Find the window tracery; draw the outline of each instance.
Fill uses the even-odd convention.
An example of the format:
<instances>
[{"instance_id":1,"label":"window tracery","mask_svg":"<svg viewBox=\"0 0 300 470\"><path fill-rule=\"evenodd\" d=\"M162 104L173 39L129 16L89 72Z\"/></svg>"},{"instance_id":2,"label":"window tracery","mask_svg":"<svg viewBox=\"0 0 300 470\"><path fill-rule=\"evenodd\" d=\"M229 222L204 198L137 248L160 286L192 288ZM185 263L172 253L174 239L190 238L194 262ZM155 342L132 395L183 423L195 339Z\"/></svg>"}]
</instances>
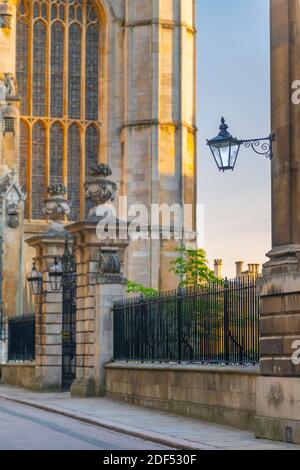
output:
<instances>
[{"instance_id":1,"label":"window tracery","mask_svg":"<svg viewBox=\"0 0 300 470\"><path fill-rule=\"evenodd\" d=\"M81 186L85 176L80 173L99 160L100 136L99 92L100 86L101 26L93 0L20 0L18 5L17 24L17 76L21 101L20 156L20 179L22 186L26 186L28 194L28 218L43 219L41 209L48 184L54 179L62 182L68 187L68 197L72 201L74 210L73 219L78 219L84 210L84 192Z\"/></svg>"}]
</instances>

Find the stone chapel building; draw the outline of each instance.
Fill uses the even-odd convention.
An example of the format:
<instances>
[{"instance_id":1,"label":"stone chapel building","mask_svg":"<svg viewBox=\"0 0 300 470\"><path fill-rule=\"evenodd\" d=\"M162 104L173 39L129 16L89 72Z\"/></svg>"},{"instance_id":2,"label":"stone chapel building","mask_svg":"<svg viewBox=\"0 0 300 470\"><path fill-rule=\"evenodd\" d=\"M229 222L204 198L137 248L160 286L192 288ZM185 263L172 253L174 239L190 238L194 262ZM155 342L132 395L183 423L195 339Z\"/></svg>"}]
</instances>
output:
<instances>
[{"instance_id":1,"label":"stone chapel building","mask_svg":"<svg viewBox=\"0 0 300 470\"><path fill-rule=\"evenodd\" d=\"M107 163L112 170L112 178L118 183L118 195L127 196L129 204L144 204L150 208L151 204L196 204L196 119L195 0L0 0L0 101L3 131L0 135L0 176L2 180L1 234L3 238L3 310L12 315L31 309L29 300L23 294L27 274L31 268L34 251L23 241L46 230L47 222L42 212L49 184L61 181L67 187L67 196L73 208L69 221L84 219L86 213L84 183L90 168L98 162ZM174 279L169 272L170 261L174 255L174 242L159 240L132 242L126 254L125 273L128 278L155 288L169 289L174 287ZM6 194L8 186L12 188L16 202L15 227L9 226ZM191 220L185 220L186 226L195 231L195 210Z\"/></svg>"}]
</instances>

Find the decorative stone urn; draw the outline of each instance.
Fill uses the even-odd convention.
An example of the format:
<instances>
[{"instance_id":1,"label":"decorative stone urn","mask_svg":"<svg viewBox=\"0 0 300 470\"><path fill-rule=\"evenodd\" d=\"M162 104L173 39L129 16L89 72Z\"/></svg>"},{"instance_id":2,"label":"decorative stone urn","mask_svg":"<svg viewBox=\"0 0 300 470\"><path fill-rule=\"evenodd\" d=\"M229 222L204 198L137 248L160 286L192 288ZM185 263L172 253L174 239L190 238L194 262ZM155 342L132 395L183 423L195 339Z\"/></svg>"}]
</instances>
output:
<instances>
[{"instance_id":1,"label":"decorative stone urn","mask_svg":"<svg viewBox=\"0 0 300 470\"><path fill-rule=\"evenodd\" d=\"M49 186L48 189L49 198L45 201L45 205L43 209L43 214L49 219L54 222L50 225L50 229L54 229L60 231L64 229L62 221L63 221L65 217L70 215L71 211L71 205L65 196L67 192L66 188L63 184L59 183L54 183Z\"/></svg>"},{"instance_id":2,"label":"decorative stone urn","mask_svg":"<svg viewBox=\"0 0 300 470\"><path fill-rule=\"evenodd\" d=\"M118 188L116 183L107 178L112 175L111 169L105 164L99 164L91 168L90 176L89 176L85 183L85 190L86 198L88 202L90 211L89 209L88 219L91 219L97 216L97 207L115 199L116 192Z\"/></svg>"},{"instance_id":3,"label":"decorative stone urn","mask_svg":"<svg viewBox=\"0 0 300 470\"><path fill-rule=\"evenodd\" d=\"M11 29L12 25L13 11L12 5L9 4L7 0L5 0L0 3L0 27L3 28Z\"/></svg>"}]
</instances>

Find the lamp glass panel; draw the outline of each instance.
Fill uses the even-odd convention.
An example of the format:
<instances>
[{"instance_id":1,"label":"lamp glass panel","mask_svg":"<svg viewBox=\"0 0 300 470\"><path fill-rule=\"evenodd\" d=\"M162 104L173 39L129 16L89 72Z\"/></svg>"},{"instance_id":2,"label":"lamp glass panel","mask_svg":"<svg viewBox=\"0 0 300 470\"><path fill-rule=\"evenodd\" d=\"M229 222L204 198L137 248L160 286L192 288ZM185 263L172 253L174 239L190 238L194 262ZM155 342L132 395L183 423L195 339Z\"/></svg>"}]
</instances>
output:
<instances>
[{"instance_id":1,"label":"lamp glass panel","mask_svg":"<svg viewBox=\"0 0 300 470\"><path fill-rule=\"evenodd\" d=\"M217 147L212 146L211 148L216 161L219 168L223 167L222 166L222 161L221 156L219 150L219 148Z\"/></svg>"},{"instance_id":2,"label":"lamp glass panel","mask_svg":"<svg viewBox=\"0 0 300 470\"><path fill-rule=\"evenodd\" d=\"M234 168L237 158L239 152L240 144L231 144L230 158L230 162L229 166L232 168Z\"/></svg>"},{"instance_id":3,"label":"lamp glass panel","mask_svg":"<svg viewBox=\"0 0 300 470\"><path fill-rule=\"evenodd\" d=\"M220 153L221 157L222 165L223 168L227 168L230 167L230 145L227 145L220 148Z\"/></svg>"},{"instance_id":4,"label":"lamp glass panel","mask_svg":"<svg viewBox=\"0 0 300 470\"><path fill-rule=\"evenodd\" d=\"M61 290L62 280L61 274L57 273L52 273L50 277L50 280L51 288L53 292L58 292Z\"/></svg>"}]
</instances>

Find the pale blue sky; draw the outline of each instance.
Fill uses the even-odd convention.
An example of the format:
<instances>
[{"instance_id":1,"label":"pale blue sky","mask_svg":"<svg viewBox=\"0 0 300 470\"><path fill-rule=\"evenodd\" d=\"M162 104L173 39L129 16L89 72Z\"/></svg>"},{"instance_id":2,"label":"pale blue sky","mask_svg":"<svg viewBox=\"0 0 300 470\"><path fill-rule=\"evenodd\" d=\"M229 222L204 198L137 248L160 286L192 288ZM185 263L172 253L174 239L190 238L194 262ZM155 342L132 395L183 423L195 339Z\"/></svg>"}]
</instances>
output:
<instances>
[{"instance_id":1,"label":"pale blue sky","mask_svg":"<svg viewBox=\"0 0 300 470\"><path fill-rule=\"evenodd\" d=\"M270 83L269 34L269 0L197 0L198 52L198 178L199 202L205 204L205 246L210 264L216 258L223 258L225 275L231 276L235 274L235 261L242 259L247 263L266 262L265 254L271 245L270 162L242 147L234 173L219 173L206 144L206 138L214 137L217 133L221 115L225 116L233 135L239 138L266 137L270 132Z\"/></svg>"}]
</instances>

